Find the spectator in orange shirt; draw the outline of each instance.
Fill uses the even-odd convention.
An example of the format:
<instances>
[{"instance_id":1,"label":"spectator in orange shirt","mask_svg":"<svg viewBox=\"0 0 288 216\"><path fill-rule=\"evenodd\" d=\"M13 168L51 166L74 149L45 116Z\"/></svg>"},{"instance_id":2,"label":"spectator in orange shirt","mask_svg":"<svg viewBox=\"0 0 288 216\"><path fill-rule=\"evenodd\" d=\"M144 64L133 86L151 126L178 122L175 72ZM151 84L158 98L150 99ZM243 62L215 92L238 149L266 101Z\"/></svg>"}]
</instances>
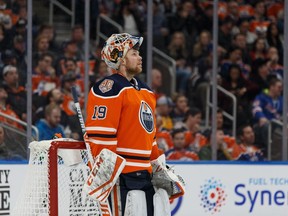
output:
<instances>
[{"instance_id":1,"label":"spectator in orange shirt","mask_svg":"<svg viewBox=\"0 0 288 216\"><path fill-rule=\"evenodd\" d=\"M32 87L33 93L36 93L41 96L45 96L50 90L55 88L59 86L59 79L56 77L55 70L52 66L53 58L52 54L47 53L42 54L39 59L36 67L34 68L32 76Z\"/></svg>"},{"instance_id":2,"label":"spectator in orange shirt","mask_svg":"<svg viewBox=\"0 0 288 216\"><path fill-rule=\"evenodd\" d=\"M171 149L166 152L165 151L166 159L169 160L173 160L190 161L199 160L199 158L197 154L189 149L190 148L184 147L186 146L185 139L185 129L181 128L180 129L176 129L171 132L173 138L174 148Z\"/></svg>"},{"instance_id":3,"label":"spectator in orange shirt","mask_svg":"<svg viewBox=\"0 0 288 216\"><path fill-rule=\"evenodd\" d=\"M185 136L186 147L193 145L195 140L196 134L200 133L200 128L201 116L202 116L201 112L202 111L195 107L193 107L188 110L185 115L182 123L178 123L174 125L174 128L184 128L186 129Z\"/></svg>"},{"instance_id":4,"label":"spectator in orange shirt","mask_svg":"<svg viewBox=\"0 0 288 216\"><path fill-rule=\"evenodd\" d=\"M255 32L258 36L264 36L270 23L271 22L267 20L266 15L266 10L264 1L263 1L260 0L256 2L254 8L254 15L250 23L250 30L251 32Z\"/></svg>"}]
</instances>

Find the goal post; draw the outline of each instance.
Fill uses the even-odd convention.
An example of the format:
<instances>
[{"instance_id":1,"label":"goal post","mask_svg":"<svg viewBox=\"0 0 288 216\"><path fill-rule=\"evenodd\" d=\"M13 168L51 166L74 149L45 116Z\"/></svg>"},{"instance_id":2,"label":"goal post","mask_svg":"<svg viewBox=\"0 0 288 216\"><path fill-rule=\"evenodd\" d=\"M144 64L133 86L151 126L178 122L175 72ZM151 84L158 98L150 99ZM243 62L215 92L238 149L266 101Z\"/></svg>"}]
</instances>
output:
<instances>
[{"instance_id":1,"label":"goal post","mask_svg":"<svg viewBox=\"0 0 288 216\"><path fill-rule=\"evenodd\" d=\"M29 163L25 180L21 191L18 198L17 205L12 211L12 215L19 216L93 216L100 216L101 214L98 202L90 198L82 191L83 185L89 174L90 170L87 165L88 161L88 156L84 142L60 138L62 139L35 142L35 141L30 143L29 147L30 151Z\"/></svg>"}]
</instances>

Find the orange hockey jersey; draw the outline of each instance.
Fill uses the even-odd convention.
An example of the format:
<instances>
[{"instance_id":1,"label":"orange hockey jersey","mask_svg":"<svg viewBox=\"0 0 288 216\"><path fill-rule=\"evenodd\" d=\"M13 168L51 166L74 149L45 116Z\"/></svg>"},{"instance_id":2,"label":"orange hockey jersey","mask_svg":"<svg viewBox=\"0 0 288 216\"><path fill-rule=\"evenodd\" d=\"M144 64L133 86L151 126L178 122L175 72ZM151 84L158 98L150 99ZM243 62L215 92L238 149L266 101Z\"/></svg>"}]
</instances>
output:
<instances>
[{"instance_id":1,"label":"orange hockey jersey","mask_svg":"<svg viewBox=\"0 0 288 216\"><path fill-rule=\"evenodd\" d=\"M146 170L152 172L150 161L156 159L159 155L157 144L155 140L156 128L156 122L154 113L156 104L155 95L146 84L135 78L130 83L126 78L119 74L114 74L97 82L92 88L88 96L86 126L86 141L90 144L92 153L94 157L104 148L108 148L126 159L126 166L122 172L125 173L142 170Z\"/></svg>"}]
</instances>

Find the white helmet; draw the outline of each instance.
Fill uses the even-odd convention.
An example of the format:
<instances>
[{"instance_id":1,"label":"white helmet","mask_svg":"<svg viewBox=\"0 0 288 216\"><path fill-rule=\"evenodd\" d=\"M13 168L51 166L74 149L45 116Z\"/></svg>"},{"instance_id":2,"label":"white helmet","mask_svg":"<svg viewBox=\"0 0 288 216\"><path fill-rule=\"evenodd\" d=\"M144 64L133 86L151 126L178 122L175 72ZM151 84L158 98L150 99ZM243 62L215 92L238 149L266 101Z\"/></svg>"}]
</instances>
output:
<instances>
[{"instance_id":1,"label":"white helmet","mask_svg":"<svg viewBox=\"0 0 288 216\"><path fill-rule=\"evenodd\" d=\"M129 49L133 48L135 49L139 49L143 41L143 37L139 37L133 36L127 33L123 33L119 34L114 34L109 37L106 42L101 52L101 57L105 62L108 66L118 71L120 63L120 59L125 57Z\"/></svg>"}]
</instances>

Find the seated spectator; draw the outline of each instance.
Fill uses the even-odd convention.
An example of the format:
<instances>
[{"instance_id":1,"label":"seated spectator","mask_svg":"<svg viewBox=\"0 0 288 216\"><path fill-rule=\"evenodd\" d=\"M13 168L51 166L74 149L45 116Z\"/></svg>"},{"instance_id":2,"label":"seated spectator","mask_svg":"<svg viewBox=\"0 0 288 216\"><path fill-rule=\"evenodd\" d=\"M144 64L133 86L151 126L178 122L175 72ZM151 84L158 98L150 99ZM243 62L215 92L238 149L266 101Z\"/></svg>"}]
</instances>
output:
<instances>
[{"instance_id":1,"label":"seated spectator","mask_svg":"<svg viewBox=\"0 0 288 216\"><path fill-rule=\"evenodd\" d=\"M250 23L249 18L244 18L246 17L239 19L237 26L234 27L234 34L240 33L245 35L246 37L246 42L249 48L250 47L251 47L253 43L254 43L257 38L257 36L256 34L251 32L250 29Z\"/></svg>"},{"instance_id":2,"label":"seated spectator","mask_svg":"<svg viewBox=\"0 0 288 216\"><path fill-rule=\"evenodd\" d=\"M254 99L252 113L256 124L255 129L256 137L259 143L261 149L267 149L268 143L268 124L270 120L281 120L282 118L283 99L282 92L282 87L283 85L281 80L274 78L269 83L269 89L267 92L263 92L256 96L255 101Z\"/></svg>"},{"instance_id":3,"label":"seated spectator","mask_svg":"<svg viewBox=\"0 0 288 216\"><path fill-rule=\"evenodd\" d=\"M162 120L162 128L164 128L169 131L173 128L173 122L170 116L171 109L172 105L172 99L166 96L162 96L157 100L156 111L157 109L157 114L161 116Z\"/></svg>"},{"instance_id":4,"label":"seated spectator","mask_svg":"<svg viewBox=\"0 0 288 216\"><path fill-rule=\"evenodd\" d=\"M65 59L64 60L64 66L62 79L68 73L73 73L76 77L76 85L78 89L81 94L84 92L84 73L81 73L80 68L75 60L76 59L71 58L67 58Z\"/></svg>"},{"instance_id":5,"label":"seated spectator","mask_svg":"<svg viewBox=\"0 0 288 216\"><path fill-rule=\"evenodd\" d=\"M13 39L13 48L12 50L15 54L17 60L17 64L18 72L20 76L20 81L21 85L25 85L27 81L27 74L26 69L27 71L26 56L26 40L25 42L23 36L19 35L16 35Z\"/></svg>"},{"instance_id":6,"label":"seated spectator","mask_svg":"<svg viewBox=\"0 0 288 216\"><path fill-rule=\"evenodd\" d=\"M10 49L8 49L1 52L1 58L2 62L1 66L3 70L4 66L9 65L17 66L18 62L17 61L16 55L14 51ZM0 77L0 81L2 79L1 75Z\"/></svg>"},{"instance_id":7,"label":"seated spectator","mask_svg":"<svg viewBox=\"0 0 288 216\"><path fill-rule=\"evenodd\" d=\"M283 64L283 44L280 33L279 29L276 23L270 23L267 30L267 34L266 39L267 37L267 43L269 46L270 47L274 47L278 50L279 58L279 63L282 64Z\"/></svg>"},{"instance_id":8,"label":"seated spectator","mask_svg":"<svg viewBox=\"0 0 288 216\"><path fill-rule=\"evenodd\" d=\"M200 160L199 159L198 155L194 152L190 150L186 147L185 138L185 129L181 128L182 129L176 129L172 131L172 135L174 147L166 152L165 151L166 159L169 160L190 161L198 160Z\"/></svg>"},{"instance_id":9,"label":"seated spectator","mask_svg":"<svg viewBox=\"0 0 288 216\"><path fill-rule=\"evenodd\" d=\"M71 41L72 41L76 42L78 49L77 57L78 55L82 61L83 60L85 59L85 49L84 44L85 46L84 33L84 29L82 25L75 25L71 30ZM95 46L91 43L89 45L89 58L93 58L93 50L95 50Z\"/></svg>"},{"instance_id":10,"label":"seated spectator","mask_svg":"<svg viewBox=\"0 0 288 216\"><path fill-rule=\"evenodd\" d=\"M197 61L201 58L206 57L208 56L211 49L212 45L211 35L209 31L205 31L205 30L200 33L198 41L194 44L193 49L193 54L192 52L193 57L193 61Z\"/></svg>"},{"instance_id":11,"label":"seated spectator","mask_svg":"<svg viewBox=\"0 0 288 216\"><path fill-rule=\"evenodd\" d=\"M253 88L250 89L248 96L250 100L254 100L256 96L265 90L267 90L269 86L269 81L273 76L270 75L269 72L268 62L267 60L259 59L255 61L254 62L253 71L249 79L252 82Z\"/></svg>"},{"instance_id":12,"label":"seated spectator","mask_svg":"<svg viewBox=\"0 0 288 216\"><path fill-rule=\"evenodd\" d=\"M227 17L222 20L220 20L219 27L218 37L219 45L225 49L227 51L231 50L232 46L232 29L234 24L232 19L229 17Z\"/></svg>"},{"instance_id":13,"label":"seated spectator","mask_svg":"<svg viewBox=\"0 0 288 216\"><path fill-rule=\"evenodd\" d=\"M224 141L224 132L221 130L217 129L216 134L217 153L217 160L232 160L231 154L229 152L226 144ZM211 137L211 132L207 134L207 138L208 138L206 145L203 146L198 153L199 159L202 160L212 160L212 156Z\"/></svg>"},{"instance_id":14,"label":"seated spectator","mask_svg":"<svg viewBox=\"0 0 288 216\"><path fill-rule=\"evenodd\" d=\"M80 69L77 64L77 61L75 59L71 58L65 58L64 61L64 65L63 65L64 67L62 69L63 75L67 73L69 71L73 71L77 77L81 77L80 70Z\"/></svg>"},{"instance_id":15,"label":"seated spectator","mask_svg":"<svg viewBox=\"0 0 288 216\"><path fill-rule=\"evenodd\" d=\"M241 70L242 77L246 79L250 76L251 69L249 65L243 63L242 56L242 50L239 48L236 47L229 50L228 57L227 59L223 60L221 64L221 68L220 75L225 79L229 78L228 77L229 69L231 65L236 64L240 66Z\"/></svg>"},{"instance_id":16,"label":"seated spectator","mask_svg":"<svg viewBox=\"0 0 288 216\"><path fill-rule=\"evenodd\" d=\"M53 58L52 54L46 53L42 55L41 55L38 61L36 66L33 71L32 76L32 89L34 94L36 93L41 96L45 96L50 90L59 86L59 80L57 76L56 75L55 70L52 66Z\"/></svg>"},{"instance_id":17,"label":"seated spectator","mask_svg":"<svg viewBox=\"0 0 288 216\"><path fill-rule=\"evenodd\" d=\"M252 48L249 54L249 58L250 57L252 61L254 61L258 59L262 59L262 60L266 59L267 55L267 48L266 43L264 38L257 38L253 44Z\"/></svg>"},{"instance_id":18,"label":"seated spectator","mask_svg":"<svg viewBox=\"0 0 288 216\"><path fill-rule=\"evenodd\" d=\"M33 52L33 58L32 63L33 61L33 66L35 67L41 55L42 55L48 52L49 50L49 41L47 36L43 35L39 35L35 40L35 46Z\"/></svg>"},{"instance_id":19,"label":"seated spectator","mask_svg":"<svg viewBox=\"0 0 288 216\"><path fill-rule=\"evenodd\" d=\"M249 125L244 125L240 127L238 131L238 135L240 140L239 149L240 147L240 153L237 160L257 161L263 161L264 159L264 155L262 151L255 145L255 134L253 128Z\"/></svg>"},{"instance_id":20,"label":"seated spectator","mask_svg":"<svg viewBox=\"0 0 288 216\"><path fill-rule=\"evenodd\" d=\"M19 84L19 76L17 68L11 65L8 65L4 67L3 74L5 87L8 94L7 103L11 105L11 107L21 119L21 120L26 121L26 117L27 111L26 112L27 106L27 101L26 103L27 98L26 91L24 87L20 85Z\"/></svg>"},{"instance_id":21,"label":"seated spectator","mask_svg":"<svg viewBox=\"0 0 288 216\"><path fill-rule=\"evenodd\" d=\"M156 118L156 140L158 148L158 149L164 153L170 149L173 148L173 143L172 138L170 133L171 132L166 129L162 127L162 117L159 115L157 115Z\"/></svg>"},{"instance_id":22,"label":"seated spectator","mask_svg":"<svg viewBox=\"0 0 288 216\"><path fill-rule=\"evenodd\" d=\"M230 136L231 136L231 124L227 123L226 119L224 119L224 115L223 113L224 111L220 108L217 109L216 117L216 121L217 129L222 130L223 130L224 134ZM211 124L212 120L212 112L210 112L210 125L213 125ZM211 131L211 128L210 129Z\"/></svg>"},{"instance_id":23,"label":"seated spectator","mask_svg":"<svg viewBox=\"0 0 288 216\"><path fill-rule=\"evenodd\" d=\"M119 10L114 13L112 17L113 19L123 27L123 31L128 33L132 35L139 36L143 31L143 27L144 27L143 23L143 19L141 19L141 15L142 15L139 9L139 5L137 4L135 0L131 0L133 1L121 1L120 4Z\"/></svg>"},{"instance_id":24,"label":"seated spectator","mask_svg":"<svg viewBox=\"0 0 288 216\"><path fill-rule=\"evenodd\" d=\"M59 51L60 47L56 40L56 38L55 29L53 25L47 24L43 24L39 27L38 34L39 36L42 35L48 38L49 48L48 48L50 52L55 53L57 53Z\"/></svg>"},{"instance_id":25,"label":"seated spectator","mask_svg":"<svg viewBox=\"0 0 288 216\"><path fill-rule=\"evenodd\" d=\"M177 122L183 122L183 120L187 111L189 110L188 101L187 97L185 95L181 94L177 94L173 100L174 106L170 114L171 117L173 121L173 124L177 124Z\"/></svg>"},{"instance_id":26,"label":"seated spectator","mask_svg":"<svg viewBox=\"0 0 288 216\"><path fill-rule=\"evenodd\" d=\"M279 64L279 56L278 51L276 47L269 47L267 53L267 57L268 63L267 63L269 70L269 74L274 76L278 78L279 79L283 79L283 66Z\"/></svg>"},{"instance_id":27,"label":"seated spectator","mask_svg":"<svg viewBox=\"0 0 288 216\"><path fill-rule=\"evenodd\" d=\"M26 30L27 23L27 19L25 18L19 18L17 22L14 26L15 27L15 31L16 35L20 35L24 37L26 41L27 29Z\"/></svg>"},{"instance_id":28,"label":"seated spectator","mask_svg":"<svg viewBox=\"0 0 288 216\"><path fill-rule=\"evenodd\" d=\"M176 62L176 74L177 84L176 82L177 91L185 94L187 90L188 80L191 75L191 69L187 63L187 59L189 55L189 53L187 49L187 45L184 33L182 32L175 32L173 34L169 44L167 50L168 55L173 58Z\"/></svg>"},{"instance_id":29,"label":"seated spectator","mask_svg":"<svg viewBox=\"0 0 288 216\"><path fill-rule=\"evenodd\" d=\"M156 96L156 100L165 94L163 92L162 93L160 89L162 86L162 74L160 70L156 68L153 68L152 71L151 77L152 75L151 81L152 79L151 84L151 88L154 93Z\"/></svg>"},{"instance_id":30,"label":"seated spectator","mask_svg":"<svg viewBox=\"0 0 288 216\"><path fill-rule=\"evenodd\" d=\"M34 113L33 111L34 116L33 123L37 122L41 119L45 117L45 107L50 104L55 104L61 107L61 119L60 123L65 127L67 124L67 116L65 112L64 112L62 108L62 104L64 100L63 94L59 87L54 89L50 90L45 97L45 101L42 106L40 106Z\"/></svg>"},{"instance_id":31,"label":"seated spectator","mask_svg":"<svg viewBox=\"0 0 288 216\"><path fill-rule=\"evenodd\" d=\"M169 29L172 34L176 32L181 32L185 34L187 47L191 48L195 41L195 37L197 33L196 25L197 23L195 19L195 14L193 14L193 12L195 8L194 3L191 1L184 1L183 3L179 4L176 13L173 13L170 17L169 15L168 23Z\"/></svg>"},{"instance_id":32,"label":"seated spectator","mask_svg":"<svg viewBox=\"0 0 288 216\"><path fill-rule=\"evenodd\" d=\"M8 95L5 89L5 87L1 82L0 85L0 113L6 114L7 115L13 118L20 120L16 113L12 110L9 104L7 104L7 101ZM4 123L13 127L15 127L22 130L23 129L21 125L17 123L17 122L3 116L0 116L0 122Z\"/></svg>"},{"instance_id":33,"label":"seated spectator","mask_svg":"<svg viewBox=\"0 0 288 216\"><path fill-rule=\"evenodd\" d=\"M233 46L241 49L242 54L241 58L242 56L243 63L249 65L251 64L251 60L249 56L248 47L248 46L246 42L246 35L241 33L238 33L233 36Z\"/></svg>"},{"instance_id":34,"label":"seated spectator","mask_svg":"<svg viewBox=\"0 0 288 216\"><path fill-rule=\"evenodd\" d=\"M78 48L76 42L72 41L66 41L68 42L64 42L63 47L63 53L62 51L56 61L56 71L57 75L61 76L61 75L65 74L65 71L63 71L63 68L65 68L65 59L69 59L71 58L75 60L77 62L80 60L82 60L78 54Z\"/></svg>"},{"instance_id":35,"label":"seated spectator","mask_svg":"<svg viewBox=\"0 0 288 216\"><path fill-rule=\"evenodd\" d=\"M201 110L195 107L192 107L186 112L182 123L179 123L179 122L174 125L174 129L184 128L185 130L185 138L186 146L191 148L197 152L200 148L201 143L203 143L200 140L202 137L200 133L200 126L202 114L201 115Z\"/></svg>"},{"instance_id":36,"label":"seated spectator","mask_svg":"<svg viewBox=\"0 0 288 216\"><path fill-rule=\"evenodd\" d=\"M259 1L256 1L254 8L254 14L252 18L251 19L250 26L250 30L251 32L255 32L258 36L262 36L266 34L267 29L270 23L267 18L265 13L266 13L265 9L265 5L264 1Z\"/></svg>"},{"instance_id":37,"label":"seated spectator","mask_svg":"<svg viewBox=\"0 0 288 216\"><path fill-rule=\"evenodd\" d=\"M228 70L228 75L226 79L223 79L222 83L222 87L224 88L235 96L237 100L236 109L237 107L237 123L240 124L247 123L247 120L251 119L251 116L247 110L251 109L249 101L248 93L253 86L249 80L244 79L242 76L241 70L240 66L236 64L231 64ZM231 113L232 113L233 108L233 104L230 98L228 98L225 94L221 93L219 93L219 106L223 108L226 112Z\"/></svg>"},{"instance_id":38,"label":"seated spectator","mask_svg":"<svg viewBox=\"0 0 288 216\"><path fill-rule=\"evenodd\" d=\"M65 137L65 133L64 133L62 125L60 124L61 116L61 109L58 105L54 104L50 104L46 107L45 108L45 118L40 120L36 125L37 128L39 132L39 141L44 140L51 140L54 136L54 135L58 133L62 135L62 137Z\"/></svg>"},{"instance_id":39,"label":"seated spectator","mask_svg":"<svg viewBox=\"0 0 288 216\"><path fill-rule=\"evenodd\" d=\"M283 85L281 80L280 80L276 78L272 79L269 83L269 87L268 92L264 92L257 95L253 103L253 116L256 122L261 126L265 125L269 120L276 119L280 120L282 118L283 98L282 93L282 89Z\"/></svg>"}]
</instances>

